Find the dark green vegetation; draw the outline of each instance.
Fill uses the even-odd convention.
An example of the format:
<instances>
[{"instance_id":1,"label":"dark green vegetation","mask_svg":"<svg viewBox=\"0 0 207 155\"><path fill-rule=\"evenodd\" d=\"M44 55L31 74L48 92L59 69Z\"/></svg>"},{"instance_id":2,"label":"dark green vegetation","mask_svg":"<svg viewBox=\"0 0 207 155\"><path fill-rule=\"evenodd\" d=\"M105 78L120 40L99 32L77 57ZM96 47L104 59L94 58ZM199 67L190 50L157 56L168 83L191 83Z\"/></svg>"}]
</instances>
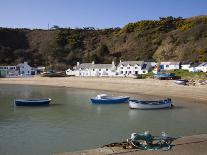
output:
<instances>
[{"instance_id":1,"label":"dark green vegetation","mask_svg":"<svg viewBox=\"0 0 207 155\"><path fill-rule=\"evenodd\" d=\"M195 62L207 61L207 16L197 16L199 17L188 18L188 19L168 17L164 18L160 18L160 20L146 20L128 24L122 28L96 29L90 27L81 29L59 28L57 25L50 30L42 30L16 29L0 28L0 64L5 65L16 64L23 61L28 61L33 66L38 66L43 65L49 68L60 69L65 69L73 65L78 61L83 62L90 62L94 60L97 63L111 63L112 60L119 61L119 59L126 60L141 60L170 61L180 61L189 60Z\"/></svg>"}]
</instances>

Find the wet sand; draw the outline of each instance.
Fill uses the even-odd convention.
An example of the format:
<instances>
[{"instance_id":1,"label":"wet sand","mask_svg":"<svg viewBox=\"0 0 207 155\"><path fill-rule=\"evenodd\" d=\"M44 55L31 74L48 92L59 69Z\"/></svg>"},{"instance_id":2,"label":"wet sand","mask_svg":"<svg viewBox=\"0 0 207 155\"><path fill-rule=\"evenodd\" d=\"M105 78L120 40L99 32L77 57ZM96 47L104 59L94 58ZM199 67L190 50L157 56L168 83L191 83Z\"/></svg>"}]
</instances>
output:
<instances>
[{"instance_id":1,"label":"wet sand","mask_svg":"<svg viewBox=\"0 0 207 155\"><path fill-rule=\"evenodd\" d=\"M207 104L207 85L187 86L183 86L175 84L173 80L168 80L146 79L141 79L123 78L95 77L68 77L56 78L42 77L36 76L38 77L24 78L0 78L0 84L13 84L36 85L57 86L61 86L73 88L77 88L92 89L119 92L148 95L157 96L163 98L179 98L192 101L196 103L202 103Z\"/></svg>"},{"instance_id":2,"label":"wet sand","mask_svg":"<svg viewBox=\"0 0 207 155\"><path fill-rule=\"evenodd\" d=\"M172 149L171 149L168 151L156 150L158 151L149 151L134 149L123 149L120 147L106 147L88 150L74 152L70 152L55 154L58 155L110 155L120 154L123 155L167 155L197 155L206 155L207 137L206 133L201 135L198 135L183 137L173 141L172 145Z\"/></svg>"}]
</instances>

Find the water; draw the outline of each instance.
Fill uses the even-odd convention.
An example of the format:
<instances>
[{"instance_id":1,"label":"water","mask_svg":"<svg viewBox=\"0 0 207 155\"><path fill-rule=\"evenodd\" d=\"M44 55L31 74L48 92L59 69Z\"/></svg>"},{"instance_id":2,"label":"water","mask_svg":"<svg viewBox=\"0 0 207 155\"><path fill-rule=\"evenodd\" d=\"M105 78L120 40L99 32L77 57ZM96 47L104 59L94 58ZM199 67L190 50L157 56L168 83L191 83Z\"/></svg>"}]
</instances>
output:
<instances>
[{"instance_id":1,"label":"water","mask_svg":"<svg viewBox=\"0 0 207 155\"><path fill-rule=\"evenodd\" d=\"M174 136L181 136L205 133L207 132L207 106L202 104L198 104L194 101L190 102L173 99L175 107L174 109L156 110L130 110L127 104L113 105L92 105L89 100L91 96L95 96L99 93L105 93L117 95L124 95L126 94L83 89L76 89L60 87L33 86L15 85L0 85L0 154L9 155L38 155L44 155L63 152L93 148L113 142L122 141L129 137L132 132L144 132L145 130L149 130L156 135L164 131ZM16 98L46 98L48 97L52 98L52 105L47 107L15 107L12 101ZM156 97L150 96L133 95L127 94L133 97L148 99L157 99Z\"/></svg>"}]
</instances>

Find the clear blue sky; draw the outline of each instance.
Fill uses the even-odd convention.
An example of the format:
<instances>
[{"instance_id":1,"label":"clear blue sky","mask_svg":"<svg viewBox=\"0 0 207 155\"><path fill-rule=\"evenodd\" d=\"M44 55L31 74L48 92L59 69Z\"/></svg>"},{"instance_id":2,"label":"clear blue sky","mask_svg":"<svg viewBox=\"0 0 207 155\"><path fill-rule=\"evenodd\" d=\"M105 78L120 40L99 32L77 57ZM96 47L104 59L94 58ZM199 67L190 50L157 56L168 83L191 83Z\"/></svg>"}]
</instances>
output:
<instances>
[{"instance_id":1,"label":"clear blue sky","mask_svg":"<svg viewBox=\"0 0 207 155\"><path fill-rule=\"evenodd\" d=\"M176 17L180 16L185 18L188 17L200 15L207 15L207 0L0 0L0 27L35 28L41 28L46 29L48 24L51 26L56 25L63 27L73 27L71 28L80 27L78 28L91 26L98 28L122 27L128 23L146 19L159 19L159 17L170 16Z\"/></svg>"}]
</instances>

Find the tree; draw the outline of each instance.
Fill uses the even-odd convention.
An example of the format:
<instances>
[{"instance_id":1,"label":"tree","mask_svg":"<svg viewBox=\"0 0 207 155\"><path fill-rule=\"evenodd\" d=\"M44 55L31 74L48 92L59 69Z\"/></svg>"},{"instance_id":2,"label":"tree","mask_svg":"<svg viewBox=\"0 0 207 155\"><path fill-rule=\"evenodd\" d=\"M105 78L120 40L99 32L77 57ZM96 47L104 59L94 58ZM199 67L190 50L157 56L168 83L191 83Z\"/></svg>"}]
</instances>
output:
<instances>
[{"instance_id":1,"label":"tree","mask_svg":"<svg viewBox=\"0 0 207 155\"><path fill-rule=\"evenodd\" d=\"M103 44L99 47L98 52L98 54L101 56L105 56L109 54L109 51L107 45Z\"/></svg>"}]
</instances>

